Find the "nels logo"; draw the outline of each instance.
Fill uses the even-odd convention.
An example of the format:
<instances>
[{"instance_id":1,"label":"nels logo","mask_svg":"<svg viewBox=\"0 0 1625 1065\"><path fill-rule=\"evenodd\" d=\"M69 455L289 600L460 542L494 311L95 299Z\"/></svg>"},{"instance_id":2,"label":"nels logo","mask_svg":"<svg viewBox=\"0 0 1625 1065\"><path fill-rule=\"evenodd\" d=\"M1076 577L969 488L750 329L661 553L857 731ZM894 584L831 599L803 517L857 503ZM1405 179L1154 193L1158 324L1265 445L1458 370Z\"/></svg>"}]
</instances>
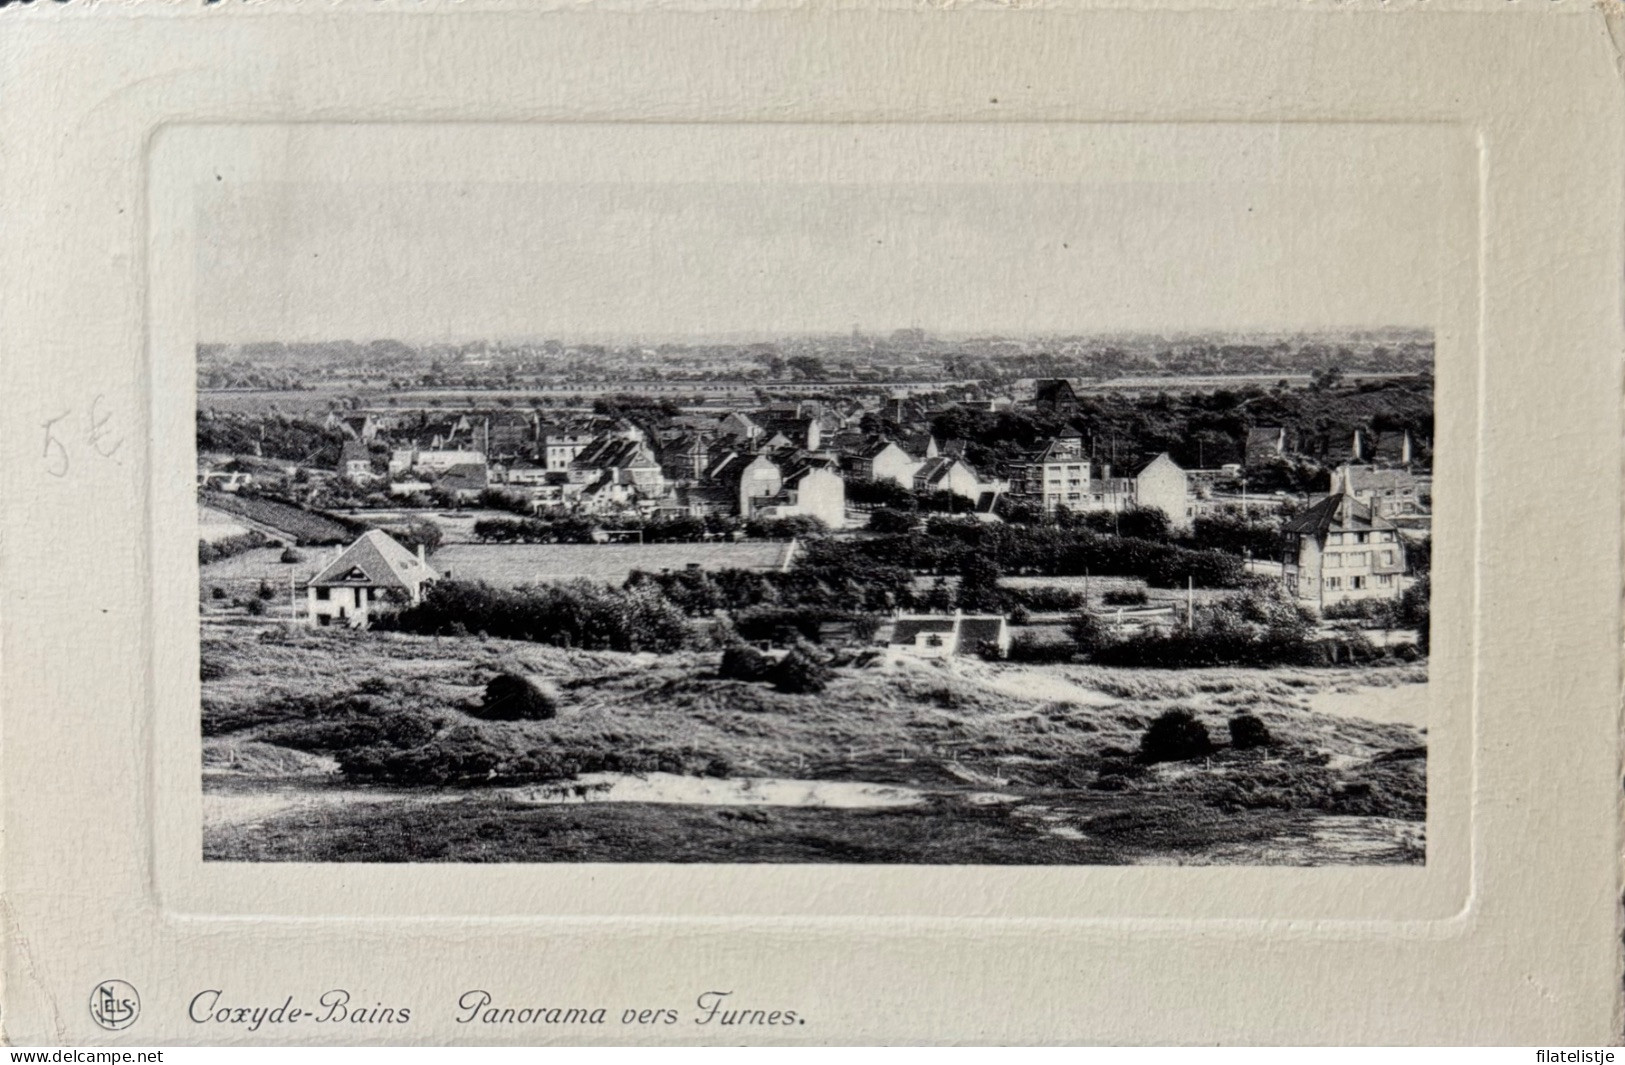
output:
<instances>
[{"instance_id":1,"label":"nels logo","mask_svg":"<svg viewBox=\"0 0 1625 1065\"><path fill-rule=\"evenodd\" d=\"M102 1027L109 1030L119 1030L129 1027L139 1015L140 1005L139 997L134 987L124 980L106 980L95 987L91 995L89 1006L91 1017Z\"/></svg>"}]
</instances>

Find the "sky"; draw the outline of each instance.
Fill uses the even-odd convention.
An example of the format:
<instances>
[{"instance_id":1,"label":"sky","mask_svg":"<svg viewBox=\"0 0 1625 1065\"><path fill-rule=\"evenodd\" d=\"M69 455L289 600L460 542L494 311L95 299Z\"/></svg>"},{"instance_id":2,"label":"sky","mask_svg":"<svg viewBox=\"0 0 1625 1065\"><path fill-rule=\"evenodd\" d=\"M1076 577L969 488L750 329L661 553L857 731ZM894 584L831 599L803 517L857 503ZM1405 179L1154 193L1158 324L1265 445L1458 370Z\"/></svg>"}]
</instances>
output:
<instances>
[{"instance_id":1,"label":"sky","mask_svg":"<svg viewBox=\"0 0 1625 1065\"><path fill-rule=\"evenodd\" d=\"M198 214L199 340L221 342L396 338L404 340L751 337L919 327L941 335L1434 326L1441 292L1441 190L1411 171L1386 183L1380 173L1352 182L1185 180L1165 175L1155 181L798 183L788 181L531 183L241 182L208 188Z\"/></svg>"}]
</instances>

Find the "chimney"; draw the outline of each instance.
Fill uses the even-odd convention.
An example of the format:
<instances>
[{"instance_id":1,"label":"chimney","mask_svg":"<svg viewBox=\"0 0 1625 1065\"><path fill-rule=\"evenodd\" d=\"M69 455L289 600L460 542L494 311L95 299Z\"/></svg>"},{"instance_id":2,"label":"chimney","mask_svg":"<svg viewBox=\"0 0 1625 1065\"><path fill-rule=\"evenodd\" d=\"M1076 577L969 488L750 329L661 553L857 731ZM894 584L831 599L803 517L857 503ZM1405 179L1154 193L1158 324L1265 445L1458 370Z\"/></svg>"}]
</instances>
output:
<instances>
[{"instance_id":1,"label":"chimney","mask_svg":"<svg viewBox=\"0 0 1625 1065\"><path fill-rule=\"evenodd\" d=\"M416 550L417 558L420 564L426 566L426 553L424 544L419 543Z\"/></svg>"}]
</instances>

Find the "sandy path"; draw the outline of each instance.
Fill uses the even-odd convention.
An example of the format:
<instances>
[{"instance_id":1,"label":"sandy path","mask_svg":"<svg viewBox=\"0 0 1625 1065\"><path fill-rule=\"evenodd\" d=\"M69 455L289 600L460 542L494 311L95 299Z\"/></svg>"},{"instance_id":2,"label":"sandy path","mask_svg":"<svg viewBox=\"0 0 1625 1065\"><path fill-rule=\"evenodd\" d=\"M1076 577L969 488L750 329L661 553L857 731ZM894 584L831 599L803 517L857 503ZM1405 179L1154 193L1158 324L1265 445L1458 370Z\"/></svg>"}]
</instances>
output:
<instances>
[{"instance_id":1,"label":"sandy path","mask_svg":"<svg viewBox=\"0 0 1625 1065\"><path fill-rule=\"evenodd\" d=\"M407 792L321 789L295 786L270 790L211 790L206 786L202 797L204 829L222 828L260 823L289 812L360 803L375 803L401 800L422 803L440 803L453 801L461 796L453 794L433 795Z\"/></svg>"},{"instance_id":2,"label":"sandy path","mask_svg":"<svg viewBox=\"0 0 1625 1065\"><path fill-rule=\"evenodd\" d=\"M1430 687L1427 683L1405 683L1387 687L1373 687L1363 686L1351 691L1328 690L1306 696L1308 707L1317 712L1341 717L1362 719L1385 724L1406 724L1423 730L1429 725Z\"/></svg>"}]
</instances>

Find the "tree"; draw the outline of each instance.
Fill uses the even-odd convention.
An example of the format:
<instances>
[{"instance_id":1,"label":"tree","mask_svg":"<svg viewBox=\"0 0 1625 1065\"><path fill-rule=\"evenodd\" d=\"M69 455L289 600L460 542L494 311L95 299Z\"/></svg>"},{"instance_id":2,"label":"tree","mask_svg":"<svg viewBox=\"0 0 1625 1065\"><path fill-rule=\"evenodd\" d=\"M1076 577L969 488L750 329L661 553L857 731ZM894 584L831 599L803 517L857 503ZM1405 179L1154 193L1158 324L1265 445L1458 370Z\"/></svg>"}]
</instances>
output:
<instances>
[{"instance_id":1,"label":"tree","mask_svg":"<svg viewBox=\"0 0 1625 1065\"><path fill-rule=\"evenodd\" d=\"M988 555L978 552L971 552L961 562L957 604L961 610L976 612L1002 612L1005 596L998 584L1003 572Z\"/></svg>"},{"instance_id":2,"label":"tree","mask_svg":"<svg viewBox=\"0 0 1625 1065\"><path fill-rule=\"evenodd\" d=\"M1155 719L1142 736L1137 760L1144 763L1187 760L1206 756L1212 752L1213 746L1205 726L1188 710L1176 709L1165 712Z\"/></svg>"},{"instance_id":3,"label":"tree","mask_svg":"<svg viewBox=\"0 0 1625 1065\"><path fill-rule=\"evenodd\" d=\"M824 365L818 358L810 355L797 355L788 359L785 364L796 379L817 381L825 379L827 375Z\"/></svg>"},{"instance_id":4,"label":"tree","mask_svg":"<svg viewBox=\"0 0 1625 1065\"><path fill-rule=\"evenodd\" d=\"M880 508L871 513L868 527L875 532L892 534L907 533L913 528L915 520L913 513L887 508Z\"/></svg>"},{"instance_id":5,"label":"tree","mask_svg":"<svg viewBox=\"0 0 1625 1065\"><path fill-rule=\"evenodd\" d=\"M751 646L744 644L733 644L724 649L719 664L718 674L719 678L754 682L768 679L773 666L771 660Z\"/></svg>"},{"instance_id":6,"label":"tree","mask_svg":"<svg viewBox=\"0 0 1625 1065\"><path fill-rule=\"evenodd\" d=\"M475 715L488 720L544 720L556 717L559 701L557 690L539 678L528 674L502 673L492 679L486 686L483 702Z\"/></svg>"},{"instance_id":7,"label":"tree","mask_svg":"<svg viewBox=\"0 0 1625 1065\"><path fill-rule=\"evenodd\" d=\"M1314 370L1311 375L1311 388L1320 392L1331 391L1341 383L1344 377L1343 370L1339 367L1334 366L1319 370Z\"/></svg>"},{"instance_id":8,"label":"tree","mask_svg":"<svg viewBox=\"0 0 1625 1065\"><path fill-rule=\"evenodd\" d=\"M771 675L774 686L782 692L798 694L813 694L824 690L832 676L832 670L796 647L790 651L773 667Z\"/></svg>"},{"instance_id":9,"label":"tree","mask_svg":"<svg viewBox=\"0 0 1625 1065\"><path fill-rule=\"evenodd\" d=\"M1170 521L1168 515L1159 508L1136 506L1121 511L1117 516L1116 532L1122 536L1162 542L1169 539L1170 531Z\"/></svg>"},{"instance_id":10,"label":"tree","mask_svg":"<svg viewBox=\"0 0 1625 1065\"><path fill-rule=\"evenodd\" d=\"M1107 638L1104 628L1095 614L1085 609L1070 620L1068 627L1069 635L1080 653L1089 654L1102 644Z\"/></svg>"},{"instance_id":11,"label":"tree","mask_svg":"<svg viewBox=\"0 0 1625 1065\"><path fill-rule=\"evenodd\" d=\"M1248 713L1241 713L1231 718L1228 723L1232 749L1243 750L1271 746L1274 740L1265 723L1255 715Z\"/></svg>"},{"instance_id":12,"label":"tree","mask_svg":"<svg viewBox=\"0 0 1625 1065\"><path fill-rule=\"evenodd\" d=\"M1399 607L1399 620L1408 627L1414 627L1418 633L1418 649L1424 653L1429 653L1430 643L1430 576L1424 575L1405 590L1401 597Z\"/></svg>"}]
</instances>

